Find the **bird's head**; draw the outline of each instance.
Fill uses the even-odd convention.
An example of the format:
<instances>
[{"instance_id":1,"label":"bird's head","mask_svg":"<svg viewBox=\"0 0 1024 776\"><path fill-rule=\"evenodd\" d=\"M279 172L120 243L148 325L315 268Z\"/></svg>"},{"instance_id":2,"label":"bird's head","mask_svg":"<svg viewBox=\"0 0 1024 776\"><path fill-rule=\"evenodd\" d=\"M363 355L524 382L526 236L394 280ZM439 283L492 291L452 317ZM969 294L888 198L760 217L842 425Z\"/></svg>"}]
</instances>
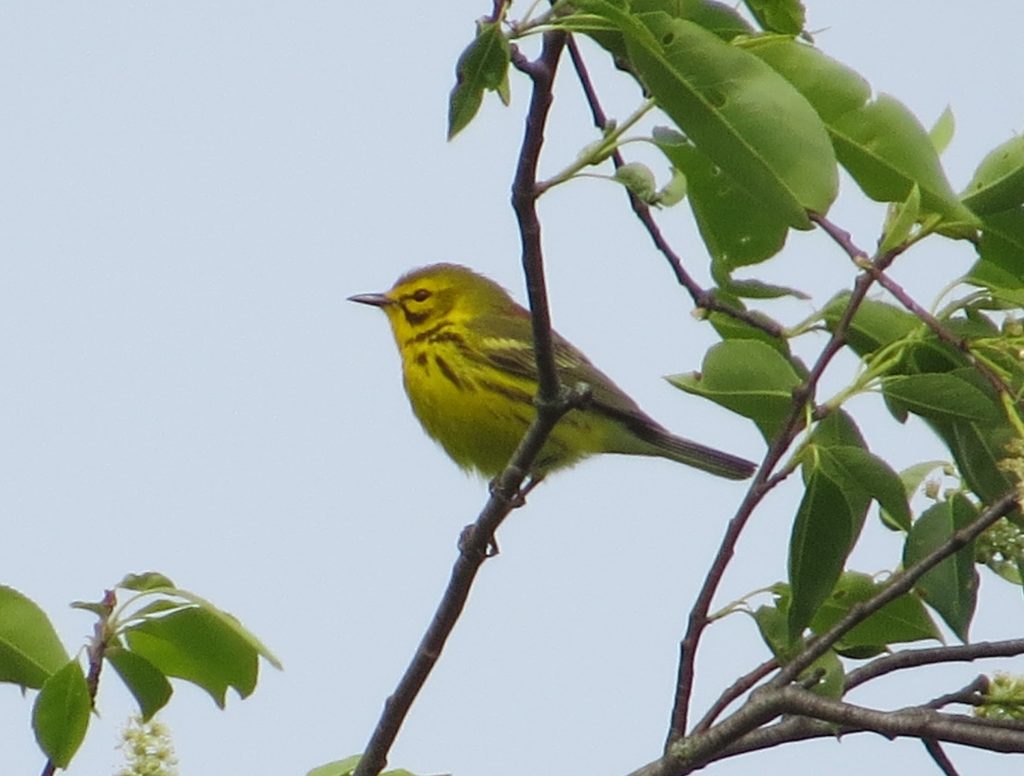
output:
<instances>
[{"instance_id":1,"label":"bird's head","mask_svg":"<svg viewBox=\"0 0 1024 776\"><path fill-rule=\"evenodd\" d=\"M492 312L507 311L518 306L498 284L464 266L452 264L436 264L414 270L404 275L387 292L354 295L348 300L379 307L387 314L397 340L401 343L421 332L429 330L444 322L461 324Z\"/></svg>"}]
</instances>

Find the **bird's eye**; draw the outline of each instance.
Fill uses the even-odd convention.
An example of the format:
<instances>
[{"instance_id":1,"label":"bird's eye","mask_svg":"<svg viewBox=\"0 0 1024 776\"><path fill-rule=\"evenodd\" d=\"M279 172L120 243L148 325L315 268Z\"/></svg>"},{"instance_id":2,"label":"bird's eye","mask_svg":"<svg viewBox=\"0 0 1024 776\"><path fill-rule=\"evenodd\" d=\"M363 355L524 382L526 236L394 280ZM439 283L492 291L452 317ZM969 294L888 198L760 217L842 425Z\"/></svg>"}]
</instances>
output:
<instances>
[{"instance_id":1,"label":"bird's eye","mask_svg":"<svg viewBox=\"0 0 1024 776\"><path fill-rule=\"evenodd\" d=\"M412 293L412 299L417 302L424 302L431 296L431 292L428 289L421 288Z\"/></svg>"}]
</instances>

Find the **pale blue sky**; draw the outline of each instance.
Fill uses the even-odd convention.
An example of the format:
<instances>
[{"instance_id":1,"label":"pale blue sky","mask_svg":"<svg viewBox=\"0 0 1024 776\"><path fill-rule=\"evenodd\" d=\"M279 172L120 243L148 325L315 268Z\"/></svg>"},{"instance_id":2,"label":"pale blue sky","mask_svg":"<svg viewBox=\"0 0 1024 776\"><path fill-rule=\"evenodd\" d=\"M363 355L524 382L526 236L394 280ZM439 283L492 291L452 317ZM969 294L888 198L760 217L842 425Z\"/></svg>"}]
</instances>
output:
<instances>
[{"instance_id":1,"label":"pale blue sky","mask_svg":"<svg viewBox=\"0 0 1024 776\"><path fill-rule=\"evenodd\" d=\"M485 485L460 473L417 428L401 390L396 355L382 315L344 301L350 293L382 290L411 266L442 260L471 264L523 296L508 188L528 88L514 75L510 110L488 98L479 119L452 144L445 143L446 104L456 58L491 3L14 2L0 6L0 361L0 515L8 531L0 547L0 582L16 587L46 608L70 650L85 642L93 622L67 603L97 597L126 572L155 568L236 614L284 660L286 671L264 670L256 695L221 712L195 687L180 685L163 717L173 732L183 775L290 774L360 750L431 613L448 575L458 533L485 501ZM391 763L421 774L623 773L655 756L665 733L679 638L690 599L743 488L666 462L606 457L552 479L502 528L502 556L486 564L465 616L398 741ZM677 432L755 458L763 452L759 437L746 423L667 386L659 375L695 369L711 337L611 185L586 180L554 192L542 203L554 323L656 417ZM963 187L980 157L1021 128L1024 113L1018 3L993 0L968 13L960 3L818 1L808 12L820 46L905 102L928 125L951 103L959 129L945 160L955 187ZM905 776L936 772L919 745L858 739L802 745L715 767L716 775L785 767L790 774L890 772L896 757ZM742 545L718 603L780 579L794 489L772 496ZM734 616L711 631L700 658L699 704L766 655L749 619ZM784 258L759 274L826 294L850 275L846 259L821 235L795 235ZM110 676L92 730L70 773L102 775L114 771L116 734L134 704ZM0 689L0 773L37 773L44 763L29 732L30 699L7 686ZM560 83L545 169L558 170L593 137L572 82ZM970 255L959 245L930 245L903 258L896 272L925 300ZM900 465L938 453L862 399L874 448ZM975 635L994 638L1019 634L1019 594L986 578ZM934 685L902 679L897 693L864 701L900 706L960 687L979 670L968 666L927 674ZM874 243L880 212L847 183L833 215L867 249ZM705 275L706 260L683 205L660 220L696 273ZM871 521L858 567L871 573L893 563L897 544ZM595 67L610 114L624 116L636 106L627 80ZM953 751L966 772L1008 772L1018 761ZM809 303L770 307L789 321L805 316Z\"/></svg>"}]
</instances>

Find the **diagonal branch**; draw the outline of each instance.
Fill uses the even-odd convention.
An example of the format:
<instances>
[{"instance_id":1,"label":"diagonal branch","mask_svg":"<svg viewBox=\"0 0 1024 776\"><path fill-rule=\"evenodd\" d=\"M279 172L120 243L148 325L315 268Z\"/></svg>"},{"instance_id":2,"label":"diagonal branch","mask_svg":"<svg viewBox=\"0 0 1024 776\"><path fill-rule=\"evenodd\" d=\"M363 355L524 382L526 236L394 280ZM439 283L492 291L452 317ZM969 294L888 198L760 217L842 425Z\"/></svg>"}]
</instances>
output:
<instances>
[{"instance_id":1,"label":"diagonal branch","mask_svg":"<svg viewBox=\"0 0 1024 776\"><path fill-rule=\"evenodd\" d=\"M718 299L713 292L702 287L686 270L681 259L665 238L653 216L650 207L630 190L625 188L632 209L645 229L656 248L667 260L675 275L678 283L686 289L697 308L714 312L719 312L741 321L776 338L784 338L784 331L777 323L754 312L736 307ZM570 57L590 109L595 126L603 132L609 127L609 120L601 105L585 64L574 38L570 35L567 45ZM611 156L615 169L622 167L625 161L617 148Z\"/></svg>"},{"instance_id":2,"label":"diagonal branch","mask_svg":"<svg viewBox=\"0 0 1024 776\"><path fill-rule=\"evenodd\" d=\"M779 433L770 445L763 462L747 493L727 527L714 559L689 615L687 628L680 646L680 658L672 717L666 747L684 736L687 724L689 705L693 687L696 650L704 630L708 624L708 613L714 596L734 553L736 544L754 510L778 480L769 478L769 473L778 465L786 451L804 427L806 419L805 407L812 400L823 372L845 343L845 338L855 312L865 297L873 282L872 276L866 272L858 276L843 314L834 329L830 338L803 383L794 390L792 408ZM874 264L882 268L887 267L897 254L889 252L876 257Z\"/></svg>"},{"instance_id":3,"label":"diagonal branch","mask_svg":"<svg viewBox=\"0 0 1024 776\"><path fill-rule=\"evenodd\" d=\"M928 753L945 776L960 776L952 762L945 753L942 747L937 741L930 739L925 739L923 743Z\"/></svg>"},{"instance_id":4,"label":"diagonal branch","mask_svg":"<svg viewBox=\"0 0 1024 776\"><path fill-rule=\"evenodd\" d=\"M464 607L476 575L494 543L495 530L520 502L520 486L554 426L565 413L586 398L581 392L562 391L555 371L540 244L540 227L534 206L537 162L543 142L543 130L551 103L551 88L555 70L564 44L564 34L555 32L545 34L543 50L537 61L518 64L533 80L533 91L514 186L513 199L522 230L523 260L530 296L537 363L540 374L536 417L504 471L494 481L489 498L475 522L464 531L459 543L459 554L452 569L449 582L436 611L411 661L385 706L353 776L377 776L387 764L387 756L414 701L437 661Z\"/></svg>"},{"instance_id":5,"label":"diagonal branch","mask_svg":"<svg viewBox=\"0 0 1024 776\"><path fill-rule=\"evenodd\" d=\"M941 545L912 565L893 575L884 588L873 597L851 607L848 613L824 634L811 640L805 649L772 680L772 685L780 687L792 682L816 660L828 651L845 633L890 602L911 590L916 582L928 571L953 554L969 544L991 525L1017 507L1021 497L1017 490L1011 490L993 502L968 525L955 532Z\"/></svg>"},{"instance_id":6,"label":"diagonal branch","mask_svg":"<svg viewBox=\"0 0 1024 776\"><path fill-rule=\"evenodd\" d=\"M938 338L958 351L974 369L978 371L992 386L998 394L1011 394L1010 389L1003 380L975 356L968 340L953 333L932 314L913 299L902 286L881 270L865 263L863 259L864 253L853 244L849 235L836 227L823 217L817 216L813 219L825 229L856 264L871 273L877 283L885 289L910 312L929 328Z\"/></svg>"}]
</instances>

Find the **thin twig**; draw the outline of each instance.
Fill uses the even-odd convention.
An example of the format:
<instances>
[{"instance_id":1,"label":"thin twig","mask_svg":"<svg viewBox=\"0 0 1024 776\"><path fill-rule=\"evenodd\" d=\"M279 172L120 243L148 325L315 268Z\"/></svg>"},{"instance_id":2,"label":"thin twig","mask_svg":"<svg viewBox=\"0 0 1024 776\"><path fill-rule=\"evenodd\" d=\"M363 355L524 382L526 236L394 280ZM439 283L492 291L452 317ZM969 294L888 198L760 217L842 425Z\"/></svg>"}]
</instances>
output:
<instances>
[{"instance_id":1,"label":"thin twig","mask_svg":"<svg viewBox=\"0 0 1024 776\"><path fill-rule=\"evenodd\" d=\"M385 706L353 776L377 776L386 765L388 753L416 697L437 661L464 607L476 575L494 541L495 530L518 503L521 485L554 426L562 416L585 398L581 392L562 392L554 367L549 318L543 281L539 224L531 203L522 214L519 209L534 196L536 167L543 140L543 130L551 100L551 84L564 42L564 34L555 32L545 34L543 49L538 60L522 68L533 79L533 91L514 187L513 201L520 200L517 209L523 231L523 260L530 294L539 382L536 417L507 466L492 484L491 495L474 523L463 532L447 588L413 658Z\"/></svg>"},{"instance_id":2,"label":"thin twig","mask_svg":"<svg viewBox=\"0 0 1024 776\"><path fill-rule=\"evenodd\" d=\"M549 402L556 400L559 393L559 383L554 358L551 327L544 277L540 222L536 210L537 192L537 171L540 153L544 140L544 129L553 99L552 87L557 64L565 44L565 33L555 31L544 34L542 54L537 60L517 65L533 80L533 90L526 120L526 127L512 188L512 205L518 221L522 248L522 262L526 278L538 372L538 401Z\"/></svg>"},{"instance_id":3,"label":"thin twig","mask_svg":"<svg viewBox=\"0 0 1024 776\"><path fill-rule=\"evenodd\" d=\"M977 706L985 702L984 694L988 691L989 679L982 675L977 677L964 687L959 690L939 696L924 704L925 708L939 710L950 704L959 704Z\"/></svg>"},{"instance_id":4,"label":"thin twig","mask_svg":"<svg viewBox=\"0 0 1024 776\"><path fill-rule=\"evenodd\" d=\"M814 220L837 242L857 265L871 273L877 283L888 291L894 298L923 323L942 341L950 345L962 355L971 367L977 370L992 386L998 394L1011 394L1010 389L1002 379L975 356L967 339L958 336L952 332L933 315L910 296L902 286L881 270L863 262L864 253L853 244L849 234L841 230L822 216L812 216Z\"/></svg>"},{"instance_id":5,"label":"thin twig","mask_svg":"<svg viewBox=\"0 0 1024 776\"><path fill-rule=\"evenodd\" d=\"M778 667L777 659L771 658L738 679L728 688L720 696L712 705L694 728L694 733L703 732L710 728L714 721L730 704Z\"/></svg>"},{"instance_id":6,"label":"thin twig","mask_svg":"<svg viewBox=\"0 0 1024 776\"><path fill-rule=\"evenodd\" d=\"M713 292L702 287L686 270L681 259L665 238L655 220L649 206L628 188L624 188L632 209L648 233L657 250L666 258L674 273L678 283L686 289L697 308L714 312L719 312L741 321L776 338L782 338L786 335L779 324L756 313L735 307L718 299ZM609 125L608 118L601 105L582 56L574 39L570 36L567 45L570 57L590 109L595 127L604 132ZM617 148L610 157L616 169L624 165L624 160Z\"/></svg>"},{"instance_id":7,"label":"thin twig","mask_svg":"<svg viewBox=\"0 0 1024 776\"><path fill-rule=\"evenodd\" d=\"M931 739L924 739L922 742L925 748L928 753L945 776L959 776L958 772L953 764L948 758L938 741Z\"/></svg>"},{"instance_id":8,"label":"thin twig","mask_svg":"<svg viewBox=\"0 0 1024 776\"><path fill-rule=\"evenodd\" d=\"M1003 657L1012 657L1024 654L1024 638L991 642L980 642L971 644L902 651L877 658L871 662L852 671L846 676L845 689L847 691L874 679L892 672L927 665L952 662L971 662L979 659Z\"/></svg>"}]
</instances>

